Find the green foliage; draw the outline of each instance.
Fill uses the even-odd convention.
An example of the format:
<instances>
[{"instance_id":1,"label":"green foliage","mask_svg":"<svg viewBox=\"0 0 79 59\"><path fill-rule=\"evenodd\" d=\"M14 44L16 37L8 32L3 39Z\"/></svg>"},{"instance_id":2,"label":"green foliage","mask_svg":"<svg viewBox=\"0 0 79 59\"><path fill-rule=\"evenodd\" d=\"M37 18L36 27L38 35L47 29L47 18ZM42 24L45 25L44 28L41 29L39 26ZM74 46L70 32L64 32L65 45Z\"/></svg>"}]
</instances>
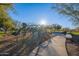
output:
<instances>
[{"instance_id":1,"label":"green foliage","mask_svg":"<svg viewBox=\"0 0 79 59\"><path fill-rule=\"evenodd\" d=\"M14 24L12 19L9 15L8 12L11 11L9 10L14 11L13 8L14 10L13 5L14 4L0 4L0 28L3 28L5 31L10 30L14 28Z\"/></svg>"},{"instance_id":2,"label":"green foliage","mask_svg":"<svg viewBox=\"0 0 79 59\"><path fill-rule=\"evenodd\" d=\"M0 4L0 18L8 18L8 16L9 18L8 11L12 10L13 11L14 10L13 5L14 4L10 4L4 3L6 4Z\"/></svg>"},{"instance_id":3,"label":"green foliage","mask_svg":"<svg viewBox=\"0 0 79 59\"><path fill-rule=\"evenodd\" d=\"M61 29L62 26L57 24L54 24L52 25L55 30L57 30Z\"/></svg>"},{"instance_id":4,"label":"green foliage","mask_svg":"<svg viewBox=\"0 0 79 59\"><path fill-rule=\"evenodd\" d=\"M70 19L74 24L75 25L79 25L79 4L78 3L74 4L76 3L62 3L58 4L55 4L54 7L51 8L54 9L60 14L62 14L70 18Z\"/></svg>"}]
</instances>

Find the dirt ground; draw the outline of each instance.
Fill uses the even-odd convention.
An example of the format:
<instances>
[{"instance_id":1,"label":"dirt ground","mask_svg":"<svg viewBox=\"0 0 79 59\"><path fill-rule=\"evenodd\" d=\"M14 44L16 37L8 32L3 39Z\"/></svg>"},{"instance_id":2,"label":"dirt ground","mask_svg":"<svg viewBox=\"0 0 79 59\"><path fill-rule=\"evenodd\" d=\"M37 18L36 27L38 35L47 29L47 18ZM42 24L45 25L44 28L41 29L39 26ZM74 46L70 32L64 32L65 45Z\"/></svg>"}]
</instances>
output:
<instances>
[{"instance_id":1,"label":"dirt ground","mask_svg":"<svg viewBox=\"0 0 79 59\"><path fill-rule=\"evenodd\" d=\"M73 42L71 40L67 39L66 42L66 48L69 56L79 56L79 43Z\"/></svg>"}]
</instances>

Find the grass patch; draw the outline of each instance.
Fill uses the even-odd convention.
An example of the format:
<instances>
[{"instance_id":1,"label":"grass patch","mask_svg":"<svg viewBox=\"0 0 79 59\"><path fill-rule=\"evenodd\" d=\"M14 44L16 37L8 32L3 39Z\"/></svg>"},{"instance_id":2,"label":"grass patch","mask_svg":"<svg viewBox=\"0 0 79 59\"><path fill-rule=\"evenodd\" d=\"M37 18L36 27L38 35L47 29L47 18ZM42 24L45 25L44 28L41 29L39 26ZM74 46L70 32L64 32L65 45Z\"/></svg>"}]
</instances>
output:
<instances>
[{"instance_id":1,"label":"grass patch","mask_svg":"<svg viewBox=\"0 0 79 59\"><path fill-rule=\"evenodd\" d=\"M79 32L71 32L71 34L75 35L79 35Z\"/></svg>"},{"instance_id":2,"label":"grass patch","mask_svg":"<svg viewBox=\"0 0 79 59\"><path fill-rule=\"evenodd\" d=\"M5 33L0 31L0 38L2 38L5 34Z\"/></svg>"}]
</instances>

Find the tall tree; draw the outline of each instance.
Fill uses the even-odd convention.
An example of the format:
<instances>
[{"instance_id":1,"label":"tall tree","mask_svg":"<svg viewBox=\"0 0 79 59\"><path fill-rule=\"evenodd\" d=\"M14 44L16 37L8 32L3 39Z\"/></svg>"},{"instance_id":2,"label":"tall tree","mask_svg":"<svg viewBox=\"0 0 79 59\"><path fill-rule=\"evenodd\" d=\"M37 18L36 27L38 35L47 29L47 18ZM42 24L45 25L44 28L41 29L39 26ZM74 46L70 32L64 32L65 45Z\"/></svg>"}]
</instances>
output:
<instances>
[{"instance_id":1,"label":"tall tree","mask_svg":"<svg viewBox=\"0 0 79 59\"><path fill-rule=\"evenodd\" d=\"M0 28L2 28L6 31L5 32L8 30L13 28L14 27L12 18L9 16L9 12L10 10L14 12L13 4L7 4L4 3L0 4Z\"/></svg>"},{"instance_id":2,"label":"tall tree","mask_svg":"<svg viewBox=\"0 0 79 59\"><path fill-rule=\"evenodd\" d=\"M58 24L53 24L53 28L56 30L60 30L62 26Z\"/></svg>"},{"instance_id":3,"label":"tall tree","mask_svg":"<svg viewBox=\"0 0 79 59\"><path fill-rule=\"evenodd\" d=\"M62 3L60 4L54 4L52 8L52 9L56 10L59 14L62 14L70 18L70 21L72 21L74 25L78 25L79 27L79 4L78 3L74 4L76 3Z\"/></svg>"}]
</instances>

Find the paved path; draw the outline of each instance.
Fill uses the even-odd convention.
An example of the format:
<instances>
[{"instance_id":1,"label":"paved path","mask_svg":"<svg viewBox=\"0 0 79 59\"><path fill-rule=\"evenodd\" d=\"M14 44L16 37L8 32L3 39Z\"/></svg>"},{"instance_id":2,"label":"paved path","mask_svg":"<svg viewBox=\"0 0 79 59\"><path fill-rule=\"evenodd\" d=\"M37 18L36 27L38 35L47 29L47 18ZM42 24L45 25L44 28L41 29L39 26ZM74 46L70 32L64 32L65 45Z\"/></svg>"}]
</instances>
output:
<instances>
[{"instance_id":1,"label":"paved path","mask_svg":"<svg viewBox=\"0 0 79 59\"><path fill-rule=\"evenodd\" d=\"M35 56L36 52L38 56L67 56L67 54L65 46L65 40L67 40L63 37L61 36L58 36L54 37L51 39L47 41L46 41L37 47L32 51L32 54L31 52L29 56ZM37 51L37 49L38 50L38 54ZM38 49L39 48L39 51Z\"/></svg>"}]
</instances>

